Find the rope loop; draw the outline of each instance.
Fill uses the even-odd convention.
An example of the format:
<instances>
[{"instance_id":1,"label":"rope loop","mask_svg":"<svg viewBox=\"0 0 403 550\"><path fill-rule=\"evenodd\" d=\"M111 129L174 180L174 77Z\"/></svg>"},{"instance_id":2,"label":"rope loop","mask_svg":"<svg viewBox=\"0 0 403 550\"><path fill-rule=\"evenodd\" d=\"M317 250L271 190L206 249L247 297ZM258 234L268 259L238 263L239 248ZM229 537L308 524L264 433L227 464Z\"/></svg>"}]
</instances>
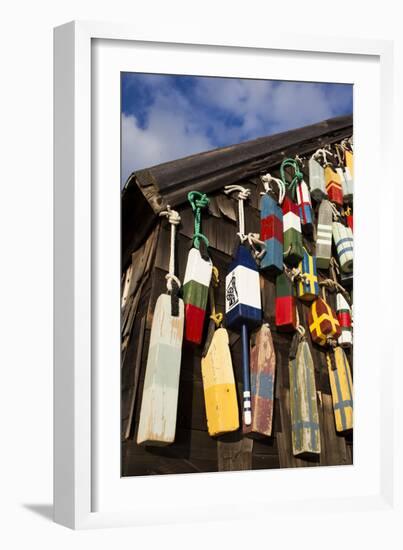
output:
<instances>
[{"instance_id":1,"label":"rope loop","mask_svg":"<svg viewBox=\"0 0 403 550\"><path fill-rule=\"evenodd\" d=\"M188 200L191 206L194 213L194 234L192 238L194 247L199 249L200 245L200 240L204 241L207 247L209 246L209 242L207 238L201 231L201 210L206 207L207 207L210 201L206 194L198 191L190 191L188 194Z\"/></svg>"},{"instance_id":2,"label":"rope loop","mask_svg":"<svg viewBox=\"0 0 403 550\"><path fill-rule=\"evenodd\" d=\"M179 279L175 274L175 251L176 231L176 227L180 224L181 218L178 212L174 210L167 204L166 210L160 212L159 215L161 216L165 216L171 225L170 253L169 264L169 268L168 272L165 277L167 282L167 290L169 294L172 294L174 289L173 282L175 282L178 290L181 286L181 283Z\"/></svg>"},{"instance_id":3,"label":"rope loop","mask_svg":"<svg viewBox=\"0 0 403 550\"><path fill-rule=\"evenodd\" d=\"M219 312L220 313L215 313L210 315L210 319L213 320L216 326L216 328L219 328L223 320L223 314Z\"/></svg>"},{"instance_id":4,"label":"rope loop","mask_svg":"<svg viewBox=\"0 0 403 550\"><path fill-rule=\"evenodd\" d=\"M268 174L261 176L261 180L265 189L265 193L262 192L261 195L263 195L268 192L273 190L270 186L270 182L274 182L277 184L279 193L278 202L279 205L281 205L284 199L285 195L285 185L283 181L281 179L273 177L270 173L266 173Z\"/></svg>"},{"instance_id":5,"label":"rope loop","mask_svg":"<svg viewBox=\"0 0 403 550\"><path fill-rule=\"evenodd\" d=\"M246 239L245 231L244 208L244 201L248 199L251 193L250 189L245 188L239 185L228 185L224 187L224 192L228 195L234 191L238 191L238 197L237 195L238 203L238 212L239 230L238 234L242 244Z\"/></svg>"},{"instance_id":6,"label":"rope loop","mask_svg":"<svg viewBox=\"0 0 403 550\"><path fill-rule=\"evenodd\" d=\"M333 157L334 156L330 151L325 149L326 148L319 148L312 156L311 158L318 160L320 156L322 157L323 161L323 165L324 167L329 166L332 164L328 161L327 157L328 155Z\"/></svg>"},{"instance_id":7,"label":"rope loop","mask_svg":"<svg viewBox=\"0 0 403 550\"><path fill-rule=\"evenodd\" d=\"M293 198L295 198L297 185L303 180L303 174L300 169L298 161L291 158L287 158L282 161L280 168L281 179L286 187L290 192ZM287 182L285 174L285 168L290 166L294 171L294 175L292 178L291 182Z\"/></svg>"}]
</instances>

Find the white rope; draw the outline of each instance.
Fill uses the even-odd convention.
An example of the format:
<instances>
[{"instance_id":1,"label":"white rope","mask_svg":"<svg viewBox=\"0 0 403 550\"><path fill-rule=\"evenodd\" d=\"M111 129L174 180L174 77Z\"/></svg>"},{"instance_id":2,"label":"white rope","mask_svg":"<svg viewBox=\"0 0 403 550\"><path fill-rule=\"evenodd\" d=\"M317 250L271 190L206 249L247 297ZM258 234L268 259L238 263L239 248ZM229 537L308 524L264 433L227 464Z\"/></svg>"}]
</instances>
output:
<instances>
[{"instance_id":1,"label":"white rope","mask_svg":"<svg viewBox=\"0 0 403 550\"><path fill-rule=\"evenodd\" d=\"M260 235L256 233L249 233L245 236L251 248L256 259L260 259L265 255L266 251L264 242L259 239ZM260 248L260 250L258 249L257 244Z\"/></svg>"},{"instance_id":2,"label":"white rope","mask_svg":"<svg viewBox=\"0 0 403 550\"><path fill-rule=\"evenodd\" d=\"M300 323L300 319L298 309L296 309L296 321L297 327L296 325L296 330L299 334L302 340L305 334L305 329Z\"/></svg>"},{"instance_id":3,"label":"white rope","mask_svg":"<svg viewBox=\"0 0 403 550\"><path fill-rule=\"evenodd\" d=\"M320 148L313 154L311 158L317 160L321 154L324 162L325 167L326 166L330 165L330 164L327 159L327 155L332 156L334 155L329 151L323 148Z\"/></svg>"},{"instance_id":4,"label":"white rope","mask_svg":"<svg viewBox=\"0 0 403 550\"><path fill-rule=\"evenodd\" d=\"M262 192L261 195L263 195L268 192L273 190L270 186L270 182L272 181L276 183L278 187L279 193L278 203L281 205L284 199L285 195L285 187L284 183L281 179L273 177L270 173L266 173L268 174L261 176L261 180L265 189L265 193Z\"/></svg>"},{"instance_id":5,"label":"white rope","mask_svg":"<svg viewBox=\"0 0 403 550\"><path fill-rule=\"evenodd\" d=\"M175 275L175 246L176 226L180 223L181 219L180 214L176 211L171 209L169 205L167 205L167 209L159 213L160 216L165 216L171 225L170 253L169 266L169 271L165 277L167 282L167 289L168 293L172 293L172 281L175 281L180 289L181 284L180 280Z\"/></svg>"},{"instance_id":6,"label":"white rope","mask_svg":"<svg viewBox=\"0 0 403 550\"><path fill-rule=\"evenodd\" d=\"M329 201L333 216L333 218L336 222L340 217L340 213L339 212L333 203Z\"/></svg>"},{"instance_id":7,"label":"white rope","mask_svg":"<svg viewBox=\"0 0 403 550\"><path fill-rule=\"evenodd\" d=\"M244 204L244 201L248 199L251 193L251 191L239 185L229 185L224 187L224 191L227 195L235 191L239 191L238 196L238 212L239 230L238 234L242 243L248 238L245 234Z\"/></svg>"}]
</instances>

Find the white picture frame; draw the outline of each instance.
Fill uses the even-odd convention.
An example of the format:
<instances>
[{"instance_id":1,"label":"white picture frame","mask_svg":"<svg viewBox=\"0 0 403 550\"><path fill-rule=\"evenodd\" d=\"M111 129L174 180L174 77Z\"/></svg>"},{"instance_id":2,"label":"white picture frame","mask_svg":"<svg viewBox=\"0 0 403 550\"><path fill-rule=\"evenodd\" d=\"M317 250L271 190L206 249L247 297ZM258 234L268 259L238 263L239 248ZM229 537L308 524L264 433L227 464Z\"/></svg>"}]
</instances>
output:
<instances>
[{"instance_id":1,"label":"white picture frame","mask_svg":"<svg viewBox=\"0 0 403 550\"><path fill-rule=\"evenodd\" d=\"M385 205L394 203L396 191L392 182L384 188L382 205L376 199L376 185L391 166L393 46L389 41L327 38L270 33L266 36L257 36L254 42L237 36L231 44L206 32L203 44L183 32L153 36L126 24L73 22L54 29L55 144L55 250L54 491L55 521L77 530L83 528L258 517L301 513L301 502L310 501L303 514L352 509L373 513L382 510L394 514L394 425L395 403L390 389L397 356L388 341L388 327L376 326L377 337L368 348L368 337L374 324L368 316L373 303L391 319L394 313L386 290L393 285L391 270L382 275L382 285L372 285L370 304L366 295L370 284L368 272L372 265L383 265L393 257L394 237L393 217ZM355 321L355 466L290 470L120 478L119 457L119 306L117 279L120 263L120 177L120 102L116 103L120 82L115 81L120 71L161 72L161 54L165 52L163 73L198 74L354 83L354 135L357 181L365 181L365 193L358 184L355 213L356 262ZM375 211L380 212L376 220L367 215ZM372 136L379 135L379 144ZM268 491L261 490L266 482Z\"/></svg>"}]
</instances>

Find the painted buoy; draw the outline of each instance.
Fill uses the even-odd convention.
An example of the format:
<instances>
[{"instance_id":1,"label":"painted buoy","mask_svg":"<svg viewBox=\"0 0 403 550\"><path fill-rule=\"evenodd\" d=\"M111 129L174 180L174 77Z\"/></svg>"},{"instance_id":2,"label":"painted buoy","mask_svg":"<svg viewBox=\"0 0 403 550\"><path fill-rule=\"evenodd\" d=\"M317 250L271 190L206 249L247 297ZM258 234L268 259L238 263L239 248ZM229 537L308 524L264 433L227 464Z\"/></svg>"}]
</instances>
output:
<instances>
[{"instance_id":1,"label":"painted buoy","mask_svg":"<svg viewBox=\"0 0 403 550\"><path fill-rule=\"evenodd\" d=\"M291 267L296 267L303 258L303 248L301 228L301 224L299 214L298 207L287 195L283 202L282 208L283 212L283 233L284 262Z\"/></svg>"},{"instance_id":2,"label":"painted buoy","mask_svg":"<svg viewBox=\"0 0 403 550\"><path fill-rule=\"evenodd\" d=\"M329 200L333 202L338 205L343 206L343 198L342 185L339 174L334 170L332 166L328 164L324 169L325 173L326 188Z\"/></svg>"},{"instance_id":3,"label":"painted buoy","mask_svg":"<svg viewBox=\"0 0 403 550\"><path fill-rule=\"evenodd\" d=\"M271 273L279 273L283 271L283 213L281 208L277 202L273 197L266 193L262 197L260 202L261 216L261 223L260 238L265 244L265 253L261 260L260 266L261 270L265 270Z\"/></svg>"},{"instance_id":4,"label":"painted buoy","mask_svg":"<svg viewBox=\"0 0 403 550\"><path fill-rule=\"evenodd\" d=\"M309 178L310 192L311 196L315 201L319 202L326 198L327 198L326 184L325 179L324 169L320 163L312 156L309 160Z\"/></svg>"},{"instance_id":5,"label":"painted buoy","mask_svg":"<svg viewBox=\"0 0 403 550\"><path fill-rule=\"evenodd\" d=\"M290 410L292 434L292 442L293 454L297 456L306 453L319 454L321 450L320 443L320 435L319 420L317 404L314 366L308 343L303 339L298 345L296 357L289 360L290 400Z\"/></svg>"},{"instance_id":6,"label":"painted buoy","mask_svg":"<svg viewBox=\"0 0 403 550\"><path fill-rule=\"evenodd\" d=\"M334 349L334 366L328 354L328 368L332 397L336 428L339 433L353 428L353 385L350 366L346 356L341 346Z\"/></svg>"},{"instance_id":7,"label":"painted buoy","mask_svg":"<svg viewBox=\"0 0 403 550\"><path fill-rule=\"evenodd\" d=\"M274 402L274 385L275 377L276 359L271 332L268 324L264 323L258 330L253 339L250 346L250 360L251 394L252 422L250 426L243 426L244 433L252 433L266 436L270 436L272 432L272 426Z\"/></svg>"},{"instance_id":8,"label":"painted buoy","mask_svg":"<svg viewBox=\"0 0 403 550\"><path fill-rule=\"evenodd\" d=\"M314 255L310 255L304 247L304 256L299 266L299 270L302 276L297 285L297 294L298 298L304 301L311 301L317 298L319 294L319 289L316 262L316 258Z\"/></svg>"},{"instance_id":9,"label":"painted buoy","mask_svg":"<svg viewBox=\"0 0 403 550\"><path fill-rule=\"evenodd\" d=\"M337 340L341 334L341 330L339 322L335 313L332 309L322 298L319 298L313 302L308 313L308 323L312 339L316 343L322 346L326 345L329 337L330 338Z\"/></svg>"},{"instance_id":10,"label":"painted buoy","mask_svg":"<svg viewBox=\"0 0 403 550\"><path fill-rule=\"evenodd\" d=\"M332 227L333 237L335 245L337 252L339 263L341 271L348 273L353 272L353 235L351 230L349 227L345 226L339 222L333 222Z\"/></svg>"},{"instance_id":11,"label":"painted buoy","mask_svg":"<svg viewBox=\"0 0 403 550\"><path fill-rule=\"evenodd\" d=\"M333 214L331 205L328 200L323 200L319 207L317 229L316 252L316 257L317 267L320 269L328 269L331 257L332 239L332 226Z\"/></svg>"},{"instance_id":12,"label":"painted buoy","mask_svg":"<svg viewBox=\"0 0 403 550\"><path fill-rule=\"evenodd\" d=\"M225 433L234 431L239 428L239 416L236 387L235 382L231 357L227 330L223 328L219 328L215 331L207 353L201 360L201 366L208 431L210 436L216 436Z\"/></svg>"},{"instance_id":13,"label":"painted buoy","mask_svg":"<svg viewBox=\"0 0 403 550\"><path fill-rule=\"evenodd\" d=\"M301 182L297 184L296 192L297 196L297 200L299 215L301 223L301 227L304 234L311 236L313 232L313 223L312 208L311 199L308 187L303 179Z\"/></svg>"},{"instance_id":14,"label":"painted buoy","mask_svg":"<svg viewBox=\"0 0 403 550\"><path fill-rule=\"evenodd\" d=\"M349 306L345 298L341 293L337 293L336 299L337 309L337 316L341 329L341 334L338 339L338 344L343 347L350 347L352 344L352 336L351 315L351 311Z\"/></svg>"},{"instance_id":15,"label":"painted buoy","mask_svg":"<svg viewBox=\"0 0 403 550\"><path fill-rule=\"evenodd\" d=\"M288 276L284 273L277 276L276 281L275 315L275 324L279 331L285 331L287 332L296 330L297 324L296 301L294 286Z\"/></svg>"},{"instance_id":16,"label":"painted buoy","mask_svg":"<svg viewBox=\"0 0 403 550\"><path fill-rule=\"evenodd\" d=\"M228 269L228 273L226 277L225 307L227 327L241 332L242 342L243 388L243 408L244 424L248 427L251 423L251 417L249 357L249 344L248 329L255 327L260 324L262 316L260 288L259 274L254 260L248 248L241 244L238 247L235 257Z\"/></svg>"},{"instance_id":17,"label":"painted buoy","mask_svg":"<svg viewBox=\"0 0 403 550\"><path fill-rule=\"evenodd\" d=\"M212 272L212 265L211 260L202 258L199 250L193 247L189 252L183 284L183 298L185 306L185 339L190 342L197 344L201 343L206 312L208 293Z\"/></svg>"}]
</instances>

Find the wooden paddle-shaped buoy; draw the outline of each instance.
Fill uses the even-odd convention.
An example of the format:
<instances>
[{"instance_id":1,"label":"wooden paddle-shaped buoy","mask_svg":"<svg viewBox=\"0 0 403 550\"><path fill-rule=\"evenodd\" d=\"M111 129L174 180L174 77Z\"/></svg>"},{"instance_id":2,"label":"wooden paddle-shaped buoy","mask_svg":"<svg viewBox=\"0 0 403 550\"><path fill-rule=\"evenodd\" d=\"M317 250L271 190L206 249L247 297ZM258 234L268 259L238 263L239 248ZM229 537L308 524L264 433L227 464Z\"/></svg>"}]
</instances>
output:
<instances>
[{"instance_id":1,"label":"wooden paddle-shaped buoy","mask_svg":"<svg viewBox=\"0 0 403 550\"><path fill-rule=\"evenodd\" d=\"M298 329L300 342L297 344L296 355L291 352L289 359L290 401L290 408L293 454L296 456L307 453L319 454L321 452L319 418L317 405L316 388L314 366L309 346L305 338L305 329L299 324Z\"/></svg>"},{"instance_id":2,"label":"wooden paddle-shaped buoy","mask_svg":"<svg viewBox=\"0 0 403 550\"><path fill-rule=\"evenodd\" d=\"M341 329L341 334L338 339L338 344L342 347L351 347L352 343L352 333L351 314L351 310L349 305L342 293L338 292L336 296L336 305L337 316Z\"/></svg>"},{"instance_id":3,"label":"wooden paddle-shaped buoy","mask_svg":"<svg viewBox=\"0 0 403 550\"><path fill-rule=\"evenodd\" d=\"M175 229L180 220L178 213L168 207L166 211L160 213L167 216L171 226L171 250L169 266L169 271L167 275L167 294L161 294L157 300L154 310L145 375L137 438L137 444L156 445L166 445L172 443L175 438L179 381L184 321L184 307L183 300L177 296L181 281L175 276Z\"/></svg>"},{"instance_id":4,"label":"wooden paddle-shaped buoy","mask_svg":"<svg viewBox=\"0 0 403 550\"><path fill-rule=\"evenodd\" d=\"M322 149L318 149L311 157L309 160L309 180L310 192L311 196L315 201L319 202L326 198L327 198L326 185L325 180L324 169L322 165L319 160L323 154Z\"/></svg>"},{"instance_id":5,"label":"wooden paddle-shaped buoy","mask_svg":"<svg viewBox=\"0 0 403 550\"><path fill-rule=\"evenodd\" d=\"M209 291L211 312L210 322L213 333L211 340L207 345L201 361L201 366L204 394L208 432L211 437L237 430L239 426L239 414L236 387L229 344L228 331L220 326L223 318L223 314L216 312L213 284ZM218 286L218 271L213 267L213 282L214 286Z\"/></svg>"},{"instance_id":6,"label":"wooden paddle-shaped buoy","mask_svg":"<svg viewBox=\"0 0 403 550\"><path fill-rule=\"evenodd\" d=\"M275 315L275 322L276 326L279 331L291 332L297 329L297 315L295 291L293 283L285 272L277 276L276 281Z\"/></svg>"},{"instance_id":7,"label":"wooden paddle-shaped buoy","mask_svg":"<svg viewBox=\"0 0 403 550\"><path fill-rule=\"evenodd\" d=\"M276 362L275 352L270 328L268 324L264 323L258 330L251 340L250 347L250 360L251 394L252 422L249 426L243 425L243 432L255 434L263 436L270 436L272 433L272 427L274 403L274 389Z\"/></svg>"},{"instance_id":8,"label":"wooden paddle-shaped buoy","mask_svg":"<svg viewBox=\"0 0 403 550\"><path fill-rule=\"evenodd\" d=\"M246 426L251 425L251 396L249 362L249 341L248 330L255 327L261 323L262 314L259 275L256 264L249 249L243 244L239 244L234 259L229 266L225 286L225 318L227 327L241 332L242 344L243 390L243 421ZM246 241L243 204L251 192L239 185L225 186L225 193L238 192L239 232L241 243Z\"/></svg>"},{"instance_id":9,"label":"wooden paddle-shaped buoy","mask_svg":"<svg viewBox=\"0 0 403 550\"><path fill-rule=\"evenodd\" d=\"M316 262L316 257L309 254L304 246L304 256L299 266L300 276L297 286L297 295L299 299L308 302L316 299L319 294L319 289Z\"/></svg>"},{"instance_id":10,"label":"wooden paddle-shaped buoy","mask_svg":"<svg viewBox=\"0 0 403 550\"><path fill-rule=\"evenodd\" d=\"M265 193L263 193L260 201L261 219L260 239L264 242L264 254L260 263L260 269L275 274L279 273L283 271L283 214L281 206L285 193L284 183L280 179L272 177L269 173L261 178L265 189ZM270 185L274 183L278 186L279 194L278 201L271 193L272 189Z\"/></svg>"},{"instance_id":11,"label":"wooden paddle-shaped buoy","mask_svg":"<svg viewBox=\"0 0 403 550\"><path fill-rule=\"evenodd\" d=\"M333 222L332 227L333 238L337 252L340 268L343 273L351 273L353 270L353 235L351 229L339 222Z\"/></svg>"},{"instance_id":12,"label":"wooden paddle-shaped buoy","mask_svg":"<svg viewBox=\"0 0 403 550\"><path fill-rule=\"evenodd\" d=\"M316 257L317 267L320 269L328 269L331 256L332 242L332 233L333 211L331 203L327 200L323 200L319 206L317 228L316 253Z\"/></svg>"},{"instance_id":13,"label":"wooden paddle-shaped buoy","mask_svg":"<svg viewBox=\"0 0 403 550\"><path fill-rule=\"evenodd\" d=\"M303 232L308 236L312 236L313 230L313 223L312 206L310 194L308 187L304 180L303 180L297 184L297 188L296 192L297 196L297 201L301 223L301 227Z\"/></svg>"},{"instance_id":14,"label":"wooden paddle-shaped buoy","mask_svg":"<svg viewBox=\"0 0 403 550\"><path fill-rule=\"evenodd\" d=\"M201 231L201 210L208 206L209 200L207 196L197 191L188 192L188 198L195 216L195 223L194 234L192 238L193 244L188 256L184 278L183 287L183 298L185 306L185 337L186 341L196 344L201 343L206 312L208 296L208 290L210 285L212 270L212 263L208 255L208 240Z\"/></svg>"},{"instance_id":15,"label":"wooden paddle-shaped buoy","mask_svg":"<svg viewBox=\"0 0 403 550\"><path fill-rule=\"evenodd\" d=\"M341 347L338 346L334 348L334 356L332 361L328 353L327 358L329 377L335 418L336 431L343 432L353 428L353 385L350 366L345 353Z\"/></svg>"}]
</instances>

